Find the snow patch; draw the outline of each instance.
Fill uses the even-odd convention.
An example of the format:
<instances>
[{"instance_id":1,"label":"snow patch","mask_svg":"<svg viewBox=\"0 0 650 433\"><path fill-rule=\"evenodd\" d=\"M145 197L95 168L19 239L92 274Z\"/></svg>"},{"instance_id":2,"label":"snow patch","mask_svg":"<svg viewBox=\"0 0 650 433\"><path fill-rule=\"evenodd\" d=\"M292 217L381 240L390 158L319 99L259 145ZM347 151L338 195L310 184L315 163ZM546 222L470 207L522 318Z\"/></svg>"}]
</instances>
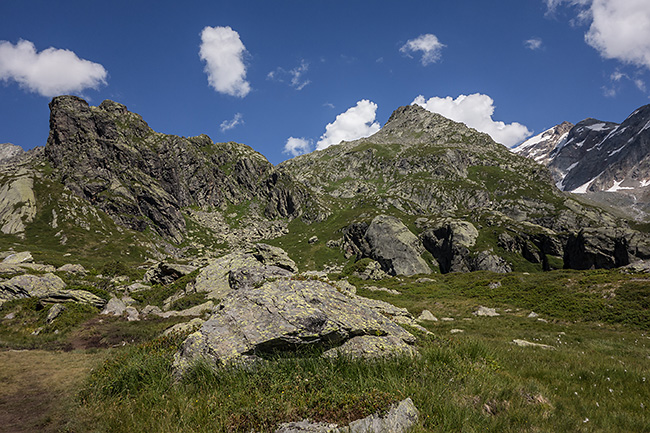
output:
<instances>
[{"instance_id":1,"label":"snow patch","mask_svg":"<svg viewBox=\"0 0 650 433\"><path fill-rule=\"evenodd\" d=\"M612 156L624 149L627 145L627 143L621 147L620 148L613 151L608 152L608 155L611 156ZM629 141L628 142L629 144Z\"/></svg>"},{"instance_id":2,"label":"snow patch","mask_svg":"<svg viewBox=\"0 0 650 433\"><path fill-rule=\"evenodd\" d=\"M623 187L619 186L623 183L624 180L618 181L615 180L613 186L606 190L606 192L616 192L620 190L628 190L633 189L635 188L629 187Z\"/></svg>"},{"instance_id":3,"label":"snow patch","mask_svg":"<svg viewBox=\"0 0 650 433\"><path fill-rule=\"evenodd\" d=\"M533 147L543 141L546 140L545 135L550 132L552 132L555 128L551 128L525 141L518 146L511 149L512 152L518 153L529 148Z\"/></svg>"},{"instance_id":4,"label":"snow patch","mask_svg":"<svg viewBox=\"0 0 650 433\"><path fill-rule=\"evenodd\" d=\"M642 128L640 132L644 131L645 130L650 128L650 122L649 120L643 128Z\"/></svg>"},{"instance_id":5,"label":"snow patch","mask_svg":"<svg viewBox=\"0 0 650 433\"><path fill-rule=\"evenodd\" d=\"M592 125L586 126L586 128L595 131L604 131L609 129L612 127L608 127L605 123L598 123Z\"/></svg>"},{"instance_id":6,"label":"snow patch","mask_svg":"<svg viewBox=\"0 0 650 433\"><path fill-rule=\"evenodd\" d=\"M643 179L645 180L641 180L641 187L645 187L649 185L650 185L650 179Z\"/></svg>"},{"instance_id":7,"label":"snow patch","mask_svg":"<svg viewBox=\"0 0 650 433\"><path fill-rule=\"evenodd\" d=\"M569 192L571 192L577 194L586 194L589 186L595 179L595 178L590 180L589 181L577 188Z\"/></svg>"}]
</instances>

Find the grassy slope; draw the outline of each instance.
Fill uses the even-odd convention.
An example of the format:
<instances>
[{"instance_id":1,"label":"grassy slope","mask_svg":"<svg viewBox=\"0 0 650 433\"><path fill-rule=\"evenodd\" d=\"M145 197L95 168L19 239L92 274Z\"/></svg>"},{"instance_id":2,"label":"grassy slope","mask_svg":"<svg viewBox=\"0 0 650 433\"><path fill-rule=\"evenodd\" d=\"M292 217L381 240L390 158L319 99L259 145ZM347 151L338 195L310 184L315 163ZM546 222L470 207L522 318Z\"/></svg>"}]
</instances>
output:
<instances>
[{"instance_id":1,"label":"grassy slope","mask_svg":"<svg viewBox=\"0 0 650 433\"><path fill-rule=\"evenodd\" d=\"M415 314L428 307L438 318L451 317L455 320L425 323L434 336L418 335L421 357L372 363L322 360L306 354L280 359L249 370L221 370L215 373L199 364L183 382L174 383L169 366L179 339L163 339L119 350L89 377L72 413L70 431L145 432L272 431L278 422L305 418L344 423L386 407L389 403L410 396L420 410L421 420L417 432L476 431L509 432L650 431L648 372L649 327L648 306L650 281L647 276L623 275L614 271L575 272L557 271L552 273L504 275L481 273L435 276L436 282L416 283L415 278L393 279L371 284L400 289L401 295L372 292L360 286L360 293L406 307ZM517 347L511 342L516 338L555 346L556 350ZM497 307L500 317L476 317L471 314L480 305ZM546 322L526 317L533 308ZM611 315L606 310L627 311L627 315ZM488 284L499 281L502 287L490 289ZM463 333L451 333L451 329L463 329Z\"/></svg>"}]
</instances>

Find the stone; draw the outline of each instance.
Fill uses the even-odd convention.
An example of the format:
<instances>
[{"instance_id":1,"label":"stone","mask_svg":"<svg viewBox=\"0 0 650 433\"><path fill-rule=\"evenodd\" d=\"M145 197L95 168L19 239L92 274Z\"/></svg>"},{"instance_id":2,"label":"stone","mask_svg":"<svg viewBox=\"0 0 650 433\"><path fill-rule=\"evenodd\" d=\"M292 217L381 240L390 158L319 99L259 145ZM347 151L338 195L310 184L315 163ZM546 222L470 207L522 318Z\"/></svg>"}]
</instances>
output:
<instances>
[{"instance_id":1,"label":"stone","mask_svg":"<svg viewBox=\"0 0 650 433\"><path fill-rule=\"evenodd\" d=\"M13 312L10 313L4 316L4 319L9 320L13 320L15 317L15 313Z\"/></svg>"},{"instance_id":2,"label":"stone","mask_svg":"<svg viewBox=\"0 0 650 433\"><path fill-rule=\"evenodd\" d=\"M103 310L102 310L101 314L105 315L122 316L127 308L127 304L120 299L116 297L112 297L106 304Z\"/></svg>"},{"instance_id":3,"label":"stone","mask_svg":"<svg viewBox=\"0 0 650 433\"><path fill-rule=\"evenodd\" d=\"M496 308L490 308L482 306L479 306L478 310L473 313L475 316L484 317L493 317L500 316L500 314L496 312Z\"/></svg>"},{"instance_id":4,"label":"stone","mask_svg":"<svg viewBox=\"0 0 650 433\"><path fill-rule=\"evenodd\" d=\"M163 313L163 311L158 306L146 305L140 312L144 315L159 315Z\"/></svg>"},{"instance_id":5,"label":"stone","mask_svg":"<svg viewBox=\"0 0 650 433\"><path fill-rule=\"evenodd\" d=\"M172 263L160 262L148 269L144 276L144 281L151 284L156 284L167 285L171 284L178 279L192 272L198 268L194 266Z\"/></svg>"},{"instance_id":6,"label":"stone","mask_svg":"<svg viewBox=\"0 0 650 433\"><path fill-rule=\"evenodd\" d=\"M348 426L340 427L336 424L324 423L313 423L308 420L281 424L275 433L405 433L409 431L418 423L419 413L410 397L400 402L392 405L387 412L383 414L377 413L362 419L351 422Z\"/></svg>"},{"instance_id":7,"label":"stone","mask_svg":"<svg viewBox=\"0 0 650 433\"><path fill-rule=\"evenodd\" d=\"M199 330L188 337L174 357L174 369L181 375L196 359L203 359L214 365L221 365L257 360L262 353L292 352L301 347L311 347L334 348L357 336L393 336L408 344L413 344L415 339L410 333L376 311L361 304L358 297L351 297L341 293L328 283L310 280L279 280L267 282L260 287L233 291L222 300L211 317L203 324Z\"/></svg>"},{"instance_id":8,"label":"stone","mask_svg":"<svg viewBox=\"0 0 650 433\"><path fill-rule=\"evenodd\" d=\"M169 328L164 331L162 335L167 336L174 334L182 334L194 332L206 321L198 317L190 320L191 321L176 324Z\"/></svg>"},{"instance_id":9,"label":"stone","mask_svg":"<svg viewBox=\"0 0 650 433\"><path fill-rule=\"evenodd\" d=\"M420 316L418 316L417 320L420 321L438 321L438 320L430 311L425 309L421 312Z\"/></svg>"},{"instance_id":10,"label":"stone","mask_svg":"<svg viewBox=\"0 0 650 433\"><path fill-rule=\"evenodd\" d=\"M489 283L488 287L493 290L501 287L501 285L502 285L500 281L495 281L497 282L493 282Z\"/></svg>"},{"instance_id":11,"label":"stone","mask_svg":"<svg viewBox=\"0 0 650 433\"><path fill-rule=\"evenodd\" d=\"M125 308L124 313L126 314L127 320L128 321L139 321L140 319L140 315L138 311L135 307L129 306Z\"/></svg>"},{"instance_id":12,"label":"stone","mask_svg":"<svg viewBox=\"0 0 650 433\"><path fill-rule=\"evenodd\" d=\"M439 320L443 321L448 322L454 321L456 319L449 317L443 317Z\"/></svg>"},{"instance_id":13,"label":"stone","mask_svg":"<svg viewBox=\"0 0 650 433\"><path fill-rule=\"evenodd\" d=\"M293 260L289 258L288 254L283 249L266 244L258 243L254 245L254 250L252 253L255 258L264 265L273 266L285 269L293 273L297 272L298 268Z\"/></svg>"},{"instance_id":14,"label":"stone","mask_svg":"<svg viewBox=\"0 0 650 433\"><path fill-rule=\"evenodd\" d=\"M538 318L539 315L533 311L531 311L531 313L526 317L531 318Z\"/></svg>"},{"instance_id":15,"label":"stone","mask_svg":"<svg viewBox=\"0 0 650 433\"><path fill-rule=\"evenodd\" d=\"M48 311L48 313L46 319L46 324L50 324L65 310L65 306L59 303L57 303L52 305Z\"/></svg>"},{"instance_id":16,"label":"stone","mask_svg":"<svg viewBox=\"0 0 650 433\"><path fill-rule=\"evenodd\" d=\"M398 291L394 289L390 289L382 287L370 286L363 287L367 290L374 292L383 292L388 293L394 295L401 295L401 292Z\"/></svg>"},{"instance_id":17,"label":"stone","mask_svg":"<svg viewBox=\"0 0 650 433\"><path fill-rule=\"evenodd\" d=\"M381 280L387 278L389 275L381 269L381 265L377 262L373 260L369 262L363 270L359 272L354 272L354 276L355 276L363 280Z\"/></svg>"},{"instance_id":18,"label":"stone","mask_svg":"<svg viewBox=\"0 0 650 433\"><path fill-rule=\"evenodd\" d=\"M429 283L436 282L436 280L426 277L421 277L423 278L419 278L414 282L420 284L426 283Z\"/></svg>"},{"instance_id":19,"label":"stone","mask_svg":"<svg viewBox=\"0 0 650 433\"><path fill-rule=\"evenodd\" d=\"M465 331L462 329L451 329L450 332L452 334L464 333Z\"/></svg>"},{"instance_id":20,"label":"stone","mask_svg":"<svg viewBox=\"0 0 650 433\"><path fill-rule=\"evenodd\" d=\"M33 262L33 258L30 252L27 251L11 254L3 259L2 264L12 265L16 264L29 263Z\"/></svg>"},{"instance_id":21,"label":"stone","mask_svg":"<svg viewBox=\"0 0 650 433\"><path fill-rule=\"evenodd\" d=\"M82 265L78 264L65 264L57 269L57 271L66 272L71 273L77 275L86 275L87 271Z\"/></svg>"},{"instance_id":22,"label":"stone","mask_svg":"<svg viewBox=\"0 0 650 433\"><path fill-rule=\"evenodd\" d=\"M555 350L556 348L552 346L536 343L530 342L526 340L520 339L514 339L513 342L516 345L522 347L529 347L540 348L550 350Z\"/></svg>"},{"instance_id":23,"label":"stone","mask_svg":"<svg viewBox=\"0 0 650 433\"><path fill-rule=\"evenodd\" d=\"M342 280L330 281L330 284L337 288L337 289L343 293L352 294L350 295L355 295L357 291L357 288L346 279L340 279Z\"/></svg>"},{"instance_id":24,"label":"stone","mask_svg":"<svg viewBox=\"0 0 650 433\"><path fill-rule=\"evenodd\" d=\"M137 282L130 285L126 286L126 291L129 293L133 293L138 292L143 290L147 290L151 288L151 286Z\"/></svg>"},{"instance_id":25,"label":"stone","mask_svg":"<svg viewBox=\"0 0 650 433\"><path fill-rule=\"evenodd\" d=\"M311 244L317 243L319 239L318 238L317 236L313 236L308 239L308 243Z\"/></svg>"}]
</instances>

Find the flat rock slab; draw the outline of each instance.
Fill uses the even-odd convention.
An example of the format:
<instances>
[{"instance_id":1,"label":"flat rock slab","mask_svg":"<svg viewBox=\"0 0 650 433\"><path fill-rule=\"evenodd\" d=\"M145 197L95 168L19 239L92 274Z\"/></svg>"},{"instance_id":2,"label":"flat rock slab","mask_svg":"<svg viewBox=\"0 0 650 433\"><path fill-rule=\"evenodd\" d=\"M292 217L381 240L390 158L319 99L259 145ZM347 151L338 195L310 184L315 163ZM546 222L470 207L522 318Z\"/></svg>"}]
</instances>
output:
<instances>
[{"instance_id":1,"label":"flat rock slab","mask_svg":"<svg viewBox=\"0 0 650 433\"><path fill-rule=\"evenodd\" d=\"M264 283L260 288L249 288L233 291L219 304L211 318L185 340L181 349L175 356L174 367L181 375L196 359L203 359L215 365L221 365L257 359L261 355L277 352L294 351L300 347L317 347L327 349L338 347L357 336L396 337L401 343L412 344L416 340L410 333L375 310L360 303L357 298L343 294L326 282L309 280L278 280Z\"/></svg>"},{"instance_id":2,"label":"flat rock slab","mask_svg":"<svg viewBox=\"0 0 650 433\"><path fill-rule=\"evenodd\" d=\"M347 426L341 427L335 424L323 423L313 423L308 420L297 422L282 424L274 433L405 433L411 430L418 421L419 413L410 397L398 403L393 405L385 415L374 414L362 419L354 421Z\"/></svg>"},{"instance_id":3,"label":"flat rock slab","mask_svg":"<svg viewBox=\"0 0 650 433\"><path fill-rule=\"evenodd\" d=\"M548 345L530 342L526 340L519 339L515 339L514 338L513 343L521 347L531 347L540 348L548 350L555 350L556 348L552 346Z\"/></svg>"}]
</instances>

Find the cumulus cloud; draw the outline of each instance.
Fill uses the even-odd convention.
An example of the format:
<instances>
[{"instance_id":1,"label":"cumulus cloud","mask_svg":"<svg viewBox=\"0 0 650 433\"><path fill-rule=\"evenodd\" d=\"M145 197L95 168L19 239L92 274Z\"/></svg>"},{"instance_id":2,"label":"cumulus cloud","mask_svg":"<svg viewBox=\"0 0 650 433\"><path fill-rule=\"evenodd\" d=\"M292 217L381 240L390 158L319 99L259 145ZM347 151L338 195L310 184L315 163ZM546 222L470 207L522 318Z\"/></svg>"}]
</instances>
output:
<instances>
[{"instance_id":1,"label":"cumulus cloud","mask_svg":"<svg viewBox=\"0 0 650 433\"><path fill-rule=\"evenodd\" d=\"M289 85L297 90L302 90L306 86L311 83L311 81L302 77L309 70L309 63L304 60L301 60L300 65L290 70L286 70L283 68L279 67L275 70L268 73L267 78L275 81L284 82L288 79L289 81Z\"/></svg>"},{"instance_id":2,"label":"cumulus cloud","mask_svg":"<svg viewBox=\"0 0 650 433\"><path fill-rule=\"evenodd\" d=\"M546 0L549 12L554 12L561 4L565 4L576 7L578 11L578 22L589 24L589 29L585 35L585 41L599 52L601 56L607 59L615 59L625 63L650 69L650 2L646 0Z\"/></svg>"},{"instance_id":3,"label":"cumulus cloud","mask_svg":"<svg viewBox=\"0 0 650 433\"><path fill-rule=\"evenodd\" d=\"M326 126L326 131L320 138L316 145L317 150L321 150L335 144L339 144L342 141L350 141L369 136L379 131L380 127L379 123L375 122L377 106L375 103L368 100L359 100L355 106L338 115L334 121Z\"/></svg>"},{"instance_id":4,"label":"cumulus cloud","mask_svg":"<svg viewBox=\"0 0 650 433\"><path fill-rule=\"evenodd\" d=\"M212 27L206 26L201 33L201 42L199 56L206 64L204 70L208 77L209 85L218 92L241 98L245 97L251 90L250 84L246 79L246 67L244 60L246 49L240 38L239 34L230 27Z\"/></svg>"},{"instance_id":5,"label":"cumulus cloud","mask_svg":"<svg viewBox=\"0 0 650 433\"><path fill-rule=\"evenodd\" d=\"M647 89L645 81L639 78L635 77L631 77L627 74L620 71L621 70L617 70L610 75L611 86L602 86L603 94L608 97L613 97L617 96L621 86L621 82L627 81L633 83L640 91L645 93Z\"/></svg>"},{"instance_id":6,"label":"cumulus cloud","mask_svg":"<svg viewBox=\"0 0 650 433\"><path fill-rule=\"evenodd\" d=\"M409 40L400 48L400 52L410 56L410 53L417 52L422 52L421 64L425 66L436 62L440 59L442 50L446 45L442 44L434 34L423 34L414 39Z\"/></svg>"},{"instance_id":7,"label":"cumulus cloud","mask_svg":"<svg viewBox=\"0 0 650 433\"><path fill-rule=\"evenodd\" d=\"M492 117L495 108L493 99L487 95L477 93L469 95L461 95L454 99L450 97L443 98L433 97L427 100L421 95L415 98L412 104L417 104L432 112L440 114L455 121L464 123L468 126L490 135L495 141L510 147L519 143L532 134L525 126L516 122L508 124L501 121L494 121Z\"/></svg>"},{"instance_id":8,"label":"cumulus cloud","mask_svg":"<svg viewBox=\"0 0 650 433\"><path fill-rule=\"evenodd\" d=\"M541 38L535 37L524 41L524 45L526 48L534 51L542 48L543 42Z\"/></svg>"},{"instance_id":9,"label":"cumulus cloud","mask_svg":"<svg viewBox=\"0 0 650 433\"><path fill-rule=\"evenodd\" d=\"M220 124L220 128L222 132L224 132L232 129L239 125L244 123L243 119L243 115L240 113L236 113L233 119L229 120L225 120Z\"/></svg>"},{"instance_id":10,"label":"cumulus cloud","mask_svg":"<svg viewBox=\"0 0 650 433\"><path fill-rule=\"evenodd\" d=\"M304 138L300 138L290 137L285 144L283 153L287 154L291 154L292 156L296 156L310 152L312 145L312 141Z\"/></svg>"},{"instance_id":11,"label":"cumulus cloud","mask_svg":"<svg viewBox=\"0 0 650 433\"><path fill-rule=\"evenodd\" d=\"M69 93L77 93L89 88L95 89L106 82L107 72L104 67L100 64L79 58L75 53L69 50L50 48L37 52L33 42L21 40L15 45L7 41L0 41L0 81L15 81L23 88L35 93L48 97Z\"/></svg>"}]
</instances>

